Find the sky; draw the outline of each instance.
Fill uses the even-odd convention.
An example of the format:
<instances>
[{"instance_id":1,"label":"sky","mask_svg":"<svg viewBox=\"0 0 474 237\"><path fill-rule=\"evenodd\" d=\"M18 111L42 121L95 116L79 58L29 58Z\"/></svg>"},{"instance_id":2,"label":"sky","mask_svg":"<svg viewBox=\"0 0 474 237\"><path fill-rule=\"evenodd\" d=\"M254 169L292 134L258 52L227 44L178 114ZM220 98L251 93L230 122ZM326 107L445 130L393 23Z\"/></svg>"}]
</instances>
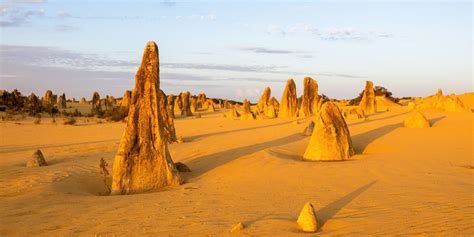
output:
<instances>
[{"instance_id":1,"label":"sky","mask_svg":"<svg viewBox=\"0 0 474 237\"><path fill-rule=\"evenodd\" d=\"M155 41L159 47L161 88L166 94L178 94L182 91L189 91L193 94L204 92L210 97L240 100L246 98L255 103L265 88L270 87L273 94L279 101L287 79L293 78L296 83L298 96L301 95L303 77L309 76L318 81L320 94L339 99L355 98L363 89L367 79L376 85L386 87L396 96L424 96L436 93L437 88L442 88L445 93L461 93L473 91L473 56L472 21L473 3L469 1L237 1L139 1L3 0L0 4L0 88L10 90L16 88L26 95L33 93L41 96L49 88L55 93L66 93L68 98L92 97L93 91L121 98L125 90L133 89L135 74L139 66L144 47L148 41Z\"/></svg>"}]
</instances>

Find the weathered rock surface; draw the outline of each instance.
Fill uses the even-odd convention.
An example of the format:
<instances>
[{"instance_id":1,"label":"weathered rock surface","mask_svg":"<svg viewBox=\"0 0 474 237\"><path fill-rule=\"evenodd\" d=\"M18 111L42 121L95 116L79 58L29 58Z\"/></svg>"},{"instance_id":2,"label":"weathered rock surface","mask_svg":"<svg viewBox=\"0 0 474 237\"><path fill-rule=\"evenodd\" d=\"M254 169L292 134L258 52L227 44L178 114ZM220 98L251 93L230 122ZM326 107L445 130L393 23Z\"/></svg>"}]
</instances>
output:
<instances>
[{"instance_id":1,"label":"weathered rock surface","mask_svg":"<svg viewBox=\"0 0 474 237\"><path fill-rule=\"evenodd\" d=\"M278 113L278 117L283 118L287 118L296 117L297 113L297 104L296 87L295 83L293 79L288 79L287 82L281 98L279 111Z\"/></svg>"},{"instance_id":2,"label":"weathered rock surface","mask_svg":"<svg viewBox=\"0 0 474 237\"><path fill-rule=\"evenodd\" d=\"M310 117L317 113L318 109L318 102L319 98L318 93L318 85L316 81L309 77L305 77L303 83L303 94L301 98L301 104L298 117Z\"/></svg>"},{"instance_id":3,"label":"weathered rock surface","mask_svg":"<svg viewBox=\"0 0 474 237\"><path fill-rule=\"evenodd\" d=\"M428 128L431 126L429 122L426 118L420 111L416 110L410 114L404 121L404 127L411 128Z\"/></svg>"},{"instance_id":4,"label":"weathered rock surface","mask_svg":"<svg viewBox=\"0 0 474 237\"><path fill-rule=\"evenodd\" d=\"M244 99L243 103L243 107L242 111L240 115L240 119L243 120L254 120L255 118L255 117L250 108L250 102L246 99Z\"/></svg>"},{"instance_id":5,"label":"weathered rock surface","mask_svg":"<svg viewBox=\"0 0 474 237\"><path fill-rule=\"evenodd\" d=\"M169 144L177 141L176 130L175 131L174 120L172 116L171 117L172 112L171 108L168 106L167 97L165 93L161 90L159 90L159 112L162 118L163 122L163 130L164 134L163 135L167 143Z\"/></svg>"},{"instance_id":6,"label":"weathered rock surface","mask_svg":"<svg viewBox=\"0 0 474 237\"><path fill-rule=\"evenodd\" d=\"M191 111L191 95L189 91L188 91L180 94L181 100L182 101L181 116L184 117L192 116L193 115Z\"/></svg>"},{"instance_id":7,"label":"weathered rock surface","mask_svg":"<svg viewBox=\"0 0 474 237\"><path fill-rule=\"evenodd\" d=\"M100 96L98 92L94 92L92 98L92 110L91 108L92 113L100 113L98 112L102 111L102 109L101 105Z\"/></svg>"},{"instance_id":8,"label":"weathered rock surface","mask_svg":"<svg viewBox=\"0 0 474 237\"><path fill-rule=\"evenodd\" d=\"M159 58L158 48L154 42L148 42L145 48L141 63L135 78L135 86L132 96L128 116L127 124L121 139L119 147L116 155L113 169L112 186L111 194L129 194L143 192L160 189L167 186L174 185L180 185L182 181L169 153L164 132L165 123L159 110L160 100L163 99L159 95L160 82L159 73Z\"/></svg>"},{"instance_id":9,"label":"weathered rock surface","mask_svg":"<svg viewBox=\"0 0 474 237\"><path fill-rule=\"evenodd\" d=\"M311 138L304 154L304 160L325 161L329 161L348 160L354 153L349 130L345 121L338 107L332 102L325 102L317 115L314 121L315 125Z\"/></svg>"},{"instance_id":10,"label":"weathered rock surface","mask_svg":"<svg viewBox=\"0 0 474 237\"><path fill-rule=\"evenodd\" d=\"M27 161L26 166L29 167L35 167L46 166L48 165L44 157L44 156L40 150L36 150L33 154L31 158Z\"/></svg>"},{"instance_id":11,"label":"weathered rock surface","mask_svg":"<svg viewBox=\"0 0 474 237\"><path fill-rule=\"evenodd\" d=\"M66 100L66 96L64 92L62 95L58 97L57 102L57 104L58 108L62 108L63 109L67 108Z\"/></svg>"},{"instance_id":12,"label":"weathered rock surface","mask_svg":"<svg viewBox=\"0 0 474 237\"><path fill-rule=\"evenodd\" d=\"M260 112L264 112L267 106L269 106L271 94L271 89L268 87L266 87L257 104L258 111Z\"/></svg>"},{"instance_id":13,"label":"weathered rock surface","mask_svg":"<svg viewBox=\"0 0 474 237\"><path fill-rule=\"evenodd\" d=\"M297 223L304 232L313 233L317 231L318 229L318 223L316 215L313 207L311 203L306 203L301 211L299 216L297 220Z\"/></svg>"},{"instance_id":14,"label":"weathered rock surface","mask_svg":"<svg viewBox=\"0 0 474 237\"><path fill-rule=\"evenodd\" d=\"M376 112L376 106L375 93L373 85L373 82L369 81L366 81L366 84L361 101L360 102L359 107L364 113L365 114L371 114Z\"/></svg>"}]
</instances>

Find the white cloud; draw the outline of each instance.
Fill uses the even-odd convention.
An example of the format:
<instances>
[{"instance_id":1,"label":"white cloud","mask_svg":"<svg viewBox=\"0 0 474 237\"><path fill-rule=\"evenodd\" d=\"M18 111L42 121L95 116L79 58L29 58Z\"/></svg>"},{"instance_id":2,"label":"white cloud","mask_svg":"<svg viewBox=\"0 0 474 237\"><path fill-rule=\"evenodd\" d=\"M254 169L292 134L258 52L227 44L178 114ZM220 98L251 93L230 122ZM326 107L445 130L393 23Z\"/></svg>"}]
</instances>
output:
<instances>
[{"instance_id":1,"label":"white cloud","mask_svg":"<svg viewBox=\"0 0 474 237\"><path fill-rule=\"evenodd\" d=\"M395 36L394 34L383 31L375 30L367 30L359 29L352 27L321 28L318 28L310 24L306 23L299 23L284 27L275 25L271 25L267 27L266 32L273 35L278 35L283 36L293 34L309 34L318 37L323 40L337 41L338 40L367 40L375 38L391 38Z\"/></svg>"}]
</instances>

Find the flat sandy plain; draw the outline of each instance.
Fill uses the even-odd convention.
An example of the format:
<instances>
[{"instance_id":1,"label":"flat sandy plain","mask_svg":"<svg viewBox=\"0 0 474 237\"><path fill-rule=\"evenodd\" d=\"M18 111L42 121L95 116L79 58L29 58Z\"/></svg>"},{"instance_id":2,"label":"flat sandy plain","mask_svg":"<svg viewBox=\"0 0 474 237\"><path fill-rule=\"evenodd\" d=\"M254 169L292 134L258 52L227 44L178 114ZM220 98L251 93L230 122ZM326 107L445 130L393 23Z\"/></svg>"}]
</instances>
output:
<instances>
[{"instance_id":1,"label":"flat sandy plain","mask_svg":"<svg viewBox=\"0 0 474 237\"><path fill-rule=\"evenodd\" d=\"M54 125L49 118L43 118L41 124L35 125L32 118L16 121L0 122L1 135L0 156L0 236L133 236L142 235L165 236L212 236L243 235L249 236L334 235L419 235L474 236L474 181L473 136L474 112L449 113L438 110L425 110L424 113L433 126L428 129L403 128L402 121L410 112L404 107L392 107L389 111L372 114L365 120L347 120L357 155L349 162L306 162L301 159L309 139L301 134L310 119L276 119L249 121L231 120L220 115L227 110L221 109L214 113L202 112L202 118L177 118L175 124L178 136L183 136L185 143L169 145L174 162L185 162L193 171L189 173L181 173L186 180L184 185L157 192L122 196L102 196L98 194L106 191L98 166L101 157L107 161L111 170L120 138L125 126L123 122L109 122L97 123L97 119L80 118L76 126L63 125L61 119ZM315 234L304 234L297 228L296 219L305 202L313 202L321 230ZM26 169L25 163L36 149L41 149L50 166ZM470 109L474 108L473 94L459 96ZM247 228L237 233L230 233L231 226L241 221Z\"/></svg>"}]
</instances>

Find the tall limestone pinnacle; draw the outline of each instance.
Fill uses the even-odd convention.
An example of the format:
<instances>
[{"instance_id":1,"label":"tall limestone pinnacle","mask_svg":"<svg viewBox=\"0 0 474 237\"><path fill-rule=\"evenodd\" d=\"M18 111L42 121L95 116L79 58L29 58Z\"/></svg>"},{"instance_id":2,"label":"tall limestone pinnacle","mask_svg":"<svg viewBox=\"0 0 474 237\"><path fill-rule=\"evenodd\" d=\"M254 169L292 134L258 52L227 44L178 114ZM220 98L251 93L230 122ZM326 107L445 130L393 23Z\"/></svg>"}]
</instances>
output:
<instances>
[{"instance_id":1,"label":"tall limestone pinnacle","mask_svg":"<svg viewBox=\"0 0 474 237\"><path fill-rule=\"evenodd\" d=\"M281 98L279 112L277 117L286 118L296 117L297 113L297 104L296 87L295 83L293 79L288 79L287 82Z\"/></svg>"},{"instance_id":2,"label":"tall limestone pinnacle","mask_svg":"<svg viewBox=\"0 0 474 237\"><path fill-rule=\"evenodd\" d=\"M376 112L376 108L375 93L373 83L372 81L366 81L366 85L364 90L363 93L362 98L360 102L359 107L365 114L371 114Z\"/></svg>"},{"instance_id":3,"label":"tall limestone pinnacle","mask_svg":"<svg viewBox=\"0 0 474 237\"><path fill-rule=\"evenodd\" d=\"M135 78L135 87L132 93L129 110L127 124L124 132L116 155L113 169L111 194L128 194L144 192L159 189L168 186L181 184L182 181L169 153L163 129L165 123L159 110L160 99L159 92L160 81L159 74L159 54L157 45L153 42L148 42L144 50L142 61Z\"/></svg>"},{"instance_id":4,"label":"tall limestone pinnacle","mask_svg":"<svg viewBox=\"0 0 474 237\"><path fill-rule=\"evenodd\" d=\"M305 77L303 83L303 92L300 110L299 111L299 117L310 117L315 114L316 114L319 108L318 107L319 96L318 95L318 85L316 81L310 77Z\"/></svg>"}]
</instances>

